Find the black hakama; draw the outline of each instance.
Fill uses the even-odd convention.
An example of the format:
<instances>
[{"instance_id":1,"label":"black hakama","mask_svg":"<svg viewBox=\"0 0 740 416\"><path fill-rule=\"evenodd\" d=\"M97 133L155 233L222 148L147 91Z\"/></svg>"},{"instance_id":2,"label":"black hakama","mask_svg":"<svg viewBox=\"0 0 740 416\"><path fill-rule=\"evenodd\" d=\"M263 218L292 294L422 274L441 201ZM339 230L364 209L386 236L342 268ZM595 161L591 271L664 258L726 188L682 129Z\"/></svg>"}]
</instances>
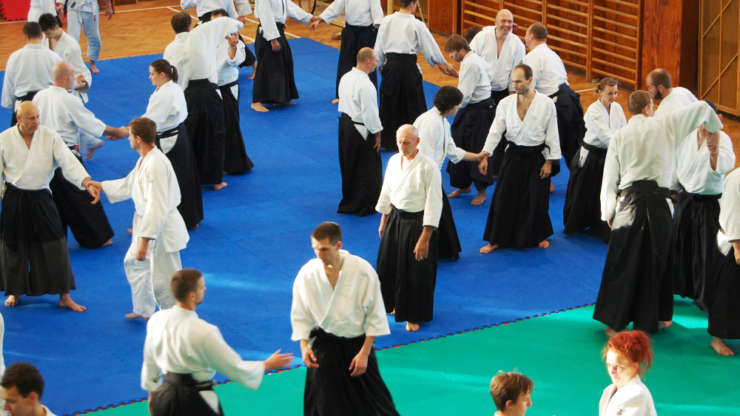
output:
<instances>
[{"instance_id":1,"label":"black hakama","mask_svg":"<svg viewBox=\"0 0 740 416\"><path fill-rule=\"evenodd\" d=\"M28 93L21 97L16 97L16 101L20 102L27 101L32 101L34 97L38 92L39 91L32 91ZM17 124L16 115L15 109L11 109L11 122L10 127L12 127L16 125Z\"/></svg>"},{"instance_id":2,"label":"black hakama","mask_svg":"<svg viewBox=\"0 0 740 416\"><path fill-rule=\"evenodd\" d=\"M211 380L204 382L198 382L189 374L183 374L167 373L164 377L164 381L162 385L151 393L151 399L149 403L151 414L153 416L223 416L224 414L219 402L219 408L216 413L200 394L201 391L213 391L213 383Z\"/></svg>"},{"instance_id":3,"label":"black hakama","mask_svg":"<svg viewBox=\"0 0 740 416\"><path fill-rule=\"evenodd\" d=\"M174 145L166 154L171 164L176 175L181 196L181 201L178 208L187 228L191 230L197 227L204 217L202 198L202 191L200 185L197 180L195 168L195 162L192 155L192 150L190 142L188 138L188 132L184 122L174 129L165 132L157 136L157 147L162 148L159 144L160 139L177 134L177 139Z\"/></svg>"},{"instance_id":4,"label":"black hakama","mask_svg":"<svg viewBox=\"0 0 740 416\"><path fill-rule=\"evenodd\" d=\"M61 168L57 168L49 185L65 232L68 225L80 246L86 248L100 248L105 243L112 238L114 234L101 203L91 204L93 197L85 190L81 190L63 176ZM81 158L77 157L81 164Z\"/></svg>"},{"instance_id":5,"label":"black hakama","mask_svg":"<svg viewBox=\"0 0 740 416\"><path fill-rule=\"evenodd\" d=\"M20 189L6 182L6 189L2 202L2 210L0 214L0 282L6 295L26 295L37 296L47 294L64 294L76 288L70 262L64 227L50 192L46 189L29 191Z\"/></svg>"},{"instance_id":6,"label":"black hakama","mask_svg":"<svg viewBox=\"0 0 740 416\"><path fill-rule=\"evenodd\" d=\"M382 69L382 77L380 89L380 95L379 114L383 129L381 136L381 144L384 149L391 151L397 151L396 132L399 127L404 124L412 124L418 116L426 111L426 103L422 84L423 78L417 66L417 55L389 53L385 55L387 60Z\"/></svg>"},{"instance_id":7,"label":"black hakama","mask_svg":"<svg viewBox=\"0 0 740 416\"><path fill-rule=\"evenodd\" d=\"M427 259L419 261L415 259L414 248L423 230L423 211L415 213L404 212L393 207L388 217L379 248L376 268L378 273L384 302L387 313L395 309L395 322L406 321L416 323L432 321L433 315L434 291L436 282L438 245L437 240L437 231L433 232L429 244L429 250Z\"/></svg>"},{"instance_id":8,"label":"black hakama","mask_svg":"<svg viewBox=\"0 0 740 416\"><path fill-rule=\"evenodd\" d=\"M309 336L314 339L312 348L320 367L307 368L304 395L304 416L343 416L347 415L368 416L398 415L391 395L380 374L374 349L369 353L366 372L359 376L350 376L350 364L361 348L365 339L364 335L353 338L340 337L326 332L320 328L314 328Z\"/></svg>"},{"instance_id":9,"label":"black hakama","mask_svg":"<svg viewBox=\"0 0 740 416\"><path fill-rule=\"evenodd\" d=\"M254 166L246 153L244 142L240 126L240 118L238 98L233 95L231 88L236 85L240 95L238 80L233 82L219 87L223 102L225 126L225 149L224 172L231 175L242 174L251 170Z\"/></svg>"},{"instance_id":10,"label":"black hakama","mask_svg":"<svg viewBox=\"0 0 740 416\"><path fill-rule=\"evenodd\" d=\"M675 294L694 299L696 304L702 309L706 311L707 305L705 297L708 279L713 279L722 260L717 245L717 233L720 227L719 222L720 205L718 201L721 195L702 195L680 192L677 197L674 216L674 229L670 264L671 270L669 274L673 276L673 290Z\"/></svg>"},{"instance_id":11,"label":"black hakama","mask_svg":"<svg viewBox=\"0 0 740 416\"><path fill-rule=\"evenodd\" d=\"M728 339L740 339L740 301L740 267L735 260L733 247L726 256L719 255L720 262L717 267L714 282L709 290L708 305L708 332L713 336Z\"/></svg>"},{"instance_id":12,"label":"black hakama","mask_svg":"<svg viewBox=\"0 0 740 416\"><path fill-rule=\"evenodd\" d=\"M374 25L366 26L355 26L347 24L346 23L341 33L341 42L337 70L335 94L338 98L338 86L342 76L356 66L357 53L364 47L374 48L377 35L377 29ZM371 81L377 90L377 74L375 70L368 74Z\"/></svg>"},{"instance_id":13,"label":"black hakama","mask_svg":"<svg viewBox=\"0 0 740 416\"><path fill-rule=\"evenodd\" d=\"M669 194L667 189L658 187L655 181L642 180L635 182L628 188L620 192L618 210L612 222L612 229L600 287L593 317L616 331L622 330L632 321L635 328L651 333L657 332L659 322L671 320L673 308L673 296L670 277L666 274L670 247L672 220L671 213L666 199Z\"/></svg>"},{"instance_id":14,"label":"black hakama","mask_svg":"<svg viewBox=\"0 0 740 416\"><path fill-rule=\"evenodd\" d=\"M489 158L488 167L488 171L494 179L498 178L501 164L502 164L505 152L508 142L505 137L505 134L502 134L501 140ZM493 118L495 118L496 110L499 102L511 94L509 92L506 88L505 90L491 92L492 110Z\"/></svg>"},{"instance_id":15,"label":"black hakama","mask_svg":"<svg viewBox=\"0 0 740 416\"><path fill-rule=\"evenodd\" d=\"M286 104L299 97L294 78L294 64L291 50L284 33L284 24L276 23L280 36L278 40L281 46L280 52L273 52L270 42L265 40L261 32L261 26L258 26L255 38L255 52L259 62L253 85L253 101L268 104Z\"/></svg>"},{"instance_id":16,"label":"black hakama","mask_svg":"<svg viewBox=\"0 0 740 416\"><path fill-rule=\"evenodd\" d=\"M216 91L218 87L207 79L190 80L185 92L188 114L185 124L186 124L195 159L198 182L202 185L213 185L221 183L223 179L225 150L224 104Z\"/></svg>"},{"instance_id":17,"label":"black hakama","mask_svg":"<svg viewBox=\"0 0 740 416\"><path fill-rule=\"evenodd\" d=\"M461 247L451 208L447 195L443 188L442 193L442 199L443 205L438 230L438 259L450 259L457 260L461 251Z\"/></svg>"},{"instance_id":18,"label":"black hakama","mask_svg":"<svg viewBox=\"0 0 740 416\"><path fill-rule=\"evenodd\" d=\"M605 242L609 241L610 230L606 222L601 220L601 213L600 196L606 153L607 149L603 149L583 142L582 147L589 151L582 167L577 166L580 152L577 152L570 170L570 174L563 211L564 233L570 235L589 229L589 233L600 238Z\"/></svg>"},{"instance_id":19,"label":"black hakama","mask_svg":"<svg viewBox=\"0 0 740 416\"><path fill-rule=\"evenodd\" d=\"M583 116L583 111L580 99L580 95L571 89L567 83L564 83L559 86L558 92L550 96L555 103L560 144L562 154L566 162L570 167L571 162L579 149L586 131ZM553 169L553 176L556 172Z\"/></svg>"},{"instance_id":20,"label":"black hakama","mask_svg":"<svg viewBox=\"0 0 740 416\"><path fill-rule=\"evenodd\" d=\"M476 153L480 152L484 145L494 118L492 100L489 98L477 103L471 104L459 110L451 126L451 133L456 146L469 152ZM446 169L450 177L450 182L453 187L465 189L474 184L477 190L481 191L493 184L493 172L498 173L498 166L491 166L494 157L489 157L489 168L486 175L481 174L478 168L478 161L461 161L457 163L448 163ZM494 152L503 150L500 142Z\"/></svg>"},{"instance_id":21,"label":"black hakama","mask_svg":"<svg viewBox=\"0 0 740 416\"><path fill-rule=\"evenodd\" d=\"M375 214L375 208L382 186L382 162L379 154L373 147L375 140L373 133L368 133L368 138L364 139L358 131L350 117L343 112L338 123L339 138L338 142L340 171L342 176L342 199L336 212L361 216Z\"/></svg>"},{"instance_id":22,"label":"black hakama","mask_svg":"<svg viewBox=\"0 0 740 416\"><path fill-rule=\"evenodd\" d=\"M501 167L500 175L490 207L483 239L491 244L506 247L523 248L534 247L554 233L549 215L549 178L541 179L539 175L545 160L542 154L545 145L533 146L519 146L509 142Z\"/></svg>"}]
</instances>

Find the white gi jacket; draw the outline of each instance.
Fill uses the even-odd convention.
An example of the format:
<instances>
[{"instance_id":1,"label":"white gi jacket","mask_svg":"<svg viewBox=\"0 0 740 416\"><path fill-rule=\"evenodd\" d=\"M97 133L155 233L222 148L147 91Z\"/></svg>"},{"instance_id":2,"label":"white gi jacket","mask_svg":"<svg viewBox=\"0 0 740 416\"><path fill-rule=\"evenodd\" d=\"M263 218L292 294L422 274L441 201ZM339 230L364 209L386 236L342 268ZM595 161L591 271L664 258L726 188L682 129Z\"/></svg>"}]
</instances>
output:
<instances>
[{"instance_id":1,"label":"white gi jacket","mask_svg":"<svg viewBox=\"0 0 740 416\"><path fill-rule=\"evenodd\" d=\"M168 44L163 53L163 58L176 68L178 75L178 79L177 83L183 90L187 88L189 82L190 76L188 72L186 48L186 41L190 34L189 32L176 33L174 40Z\"/></svg>"},{"instance_id":2,"label":"white gi jacket","mask_svg":"<svg viewBox=\"0 0 740 416\"><path fill-rule=\"evenodd\" d=\"M439 65L445 65L446 61L436 41L425 24L410 14L396 12L390 15L385 16L379 28L374 49L378 59L378 64L381 68L385 63L386 53L410 54L415 56L420 49L430 66Z\"/></svg>"},{"instance_id":3,"label":"white gi jacket","mask_svg":"<svg viewBox=\"0 0 740 416\"><path fill-rule=\"evenodd\" d=\"M491 97L491 90L489 75L488 76L489 65L484 59L472 51L469 51L462 60L459 73L458 88L463 94L463 99L460 105L461 109L465 107L469 104L475 104Z\"/></svg>"},{"instance_id":4,"label":"white gi jacket","mask_svg":"<svg viewBox=\"0 0 740 416\"><path fill-rule=\"evenodd\" d=\"M14 110L18 104L17 99L33 91L39 91L53 84L52 75L52 68L55 63L62 60L59 56L44 45L40 44L27 44L22 48L12 53L8 59L5 72L0 103L4 108Z\"/></svg>"},{"instance_id":5,"label":"white gi jacket","mask_svg":"<svg viewBox=\"0 0 740 416\"><path fill-rule=\"evenodd\" d=\"M712 170L710 162L709 150L705 142L698 148L698 130L694 130L682 141L677 151L677 179L686 192L704 195L716 195L722 193L723 182L725 175L735 167L735 156L731 138L724 132L720 130L719 151L717 159L716 169Z\"/></svg>"},{"instance_id":6,"label":"white gi jacket","mask_svg":"<svg viewBox=\"0 0 740 416\"><path fill-rule=\"evenodd\" d=\"M559 56L544 43L531 50L523 59L522 63L529 65L532 69L533 73L533 81L532 86L539 92L547 96L550 96L558 91L559 86L564 83L568 84L567 77L567 73L563 63Z\"/></svg>"},{"instance_id":7,"label":"white gi jacket","mask_svg":"<svg viewBox=\"0 0 740 416\"><path fill-rule=\"evenodd\" d=\"M438 227L442 209L442 197L441 176L439 166L430 158L419 152L412 160L408 160L400 153L393 154L388 162L380 195L375 210L383 214L391 214L391 205L400 210L412 213L423 211L423 226Z\"/></svg>"},{"instance_id":8,"label":"white gi jacket","mask_svg":"<svg viewBox=\"0 0 740 416\"><path fill-rule=\"evenodd\" d=\"M172 129L178 126L186 120L188 114L187 110L187 106L183 91L178 84L170 80L156 89L152 94L149 99L145 114L142 116L150 119L155 122L158 135ZM164 137L160 139L160 145L162 150L165 154L169 152L175 144L177 140L177 135L169 137Z\"/></svg>"},{"instance_id":9,"label":"white gi jacket","mask_svg":"<svg viewBox=\"0 0 740 416\"><path fill-rule=\"evenodd\" d=\"M34 96L33 103L39 108L41 123L57 131L68 146L75 146L80 144L80 134L84 132L95 137L100 137L104 132L106 125L100 120L88 109L84 105L80 99L63 88L52 85Z\"/></svg>"},{"instance_id":10,"label":"white gi jacket","mask_svg":"<svg viewBox=\"0 0 740 416\"><path fill-rule=\"evenodd\" d=\"M320 15L321 19L328 24L343 12L345 15L345 22L350 25L355 26L367 26L374 25L378 26L382 21L384 14L380 0L334 0Z\"/></svg>"},{"instance_id":11,"label":"white gi jacket","mask_svg":"<svg viewBox=\"0 0 740 416\"><path fill-rule=\"evenodd\" d=\"M688 89L681 87L673 87L670 94L664 97L659 106L654 113L654 117L660 117L671 113L681 109L699 100Z\"/></svg>"},{"instance_id":12,"label":"white gi jacket","mask_svg":"<svg viewBox=\"0 0 740 416\"><path fill-rule=\"evenodd\" d=\"M46 14L51 14L57 17L56 4L57 2L54 0L31 0L29 9L27 17L27 22L38 22L41 15ZM63 0L58 3L63 4L64 2Z\"/></svg>"},{"instance_id":13,"label":"white gi jacket","mask_svg":"<svg viewBox=\"0 0 740 416\"><path fill-rule=\"evenodd\" d=\"M307 12L290 0L255 0L255 8L254 13L260 22L260 35L268 42L274 39L278 39L280 36L276 23L285 24L288 16L304 24L308 24L312 18L311 14Z\"/></svg>"},{"instance_id":14,"label":"white gi jacket","mask_svg":"<svg viewBox=\"0 0 740 416\"><path fill-rule=\"evenodd\" d=\"M236 9L234 5L234 0L180 0L180 7L184 9L196 7L196 15L200 17L209 12L219 9L224 9L230 18L235 18L248 15L252 13L251 6L248 0L236 0Z\"/></svg>"},{"instance_id":15,"label":"white gi jacket","mask_svg":"<svg viewBox=\"0 0 740 416\"><path fill-rule=\"evenodd\" d=\"M599 402L599 416L657 416L657 414L652 397L649 390L642 382L639 376L636 376L624 386L617 390L615 385L612 384L605 388Z\"/></svg>"},{"instance_id":16,"label":"white gi jacket","mask_svg":"<svg viewBox=\"0 0 740 416\"><path fill-rule=\"evenodd\" d=\"M725 255L729 253L732 241L740 240L740 169L736 169L727 176L724 185L722 196L720 200L720 212L719 219L720 229L718 232L718 246L721 252Z\"/></svg>"},{"instance_id":17,"label":"white gi jacket","mask_svg":"<svg viewBox=\"0 0 740 416\"><path fill-rule=\"evenodd\" d=\"M55 45L53 51L59 55L62 60L71 64L75 72L75 78L82 74L87 84L86 88L78 90L74 90L73 93L78 94L85 104L88 100L88 94L92 81L92 76L90 71L84 63L78 41L70 35L63 31L61 36Z\"/></svg>"},{"instance_id":18,"label":"white gi jacket","mask_svg":"<svg viewBox=\"0 0 740 416\"><path fill-rule=\"evenodd\" d=\"M246 56L245 47L244 43L240 42L236 43L236 52L233 59L229 57L229 41L224 39L217 45L217 64L218 70L216 82L217 85L222 86L238 80L239 76L239 66L244 60ZM233 96L238 100L239 96L238 91L238 86L235 85L231 87Z\"/></svg>"},{"instance_id":19,"label":"white gi jacket","mask_svg":"<svg viewBox=\"0 0 740 416\"><path fill-rule=\"evenodd\" d=\"M186 72L190 80L203 79L208 79L213 83L217 83L218 72L220 69L218 59L218 52L219 45L226 41L225 38L228 34L237 33L243 27L243 23L229 17L218 17L200 25L191 30L185 41L186 66L187 66Z\"/></svg>"},{"instance_id":20,"label":"white gi jacket","mask_svg":"<svg viewBox=\"0 0 740 416\"><path fill-rule=\"evenodd\" d=\"M353 121L361 124L355 124L355 127L363 138L367 138L368 132L375 134L382 130L382 125L380 120L377 99L377 90L370 80L368 74L354 67L341 77L338 88L338 95L339 99L338 112L347 114Z\"/></svg>"},{"instance_id":21,"label":"white gi jacket","mask_svg":"<svg viewBox=\"0 0 740 416\"><path fill-rule=\"evenodd\" d=\"M475 35L470 44L470 48L485 60L489 65L488 72L492 91L501 91L505 90L514 91L511 82L511 74L515 66L521 63L526 53L524 45L520 38L511 31L504 41L501 52L499 54L495 31L495 26L486 26L479 33Z\"/></svg>"},{"instance_id":22,"label":"white gi jacket","mask_svg":"<svg viewBox=\"0 0 740 416\"><path fill-rule=\"evenodd\" d=\"M434 161L440 169L442 168L445 158L449 158L451 163L457 163L463 160L466 151L456 146L451 136L450 125L445 116L444 118L436 107L435 106L423 113L414 121L413 125L417 128L420 140L418 148L420 152Z\"/></svg>"},{"instance_id":23,"label":"white gi jacket","mask_svg":"<svg viewBox=\"0 0 740 416\"><path fill-rule=\"evenodd\" d=\"M586 132L583 139L584 143L601 148L606 149L615 131L626 125L626 117L620 104L616 102L612 103L608 112L599 99L589 106L584 117ZM588 150L581 147L579 158L579 166L583 166L588 154Z\"/></svg>"}]
</instances>

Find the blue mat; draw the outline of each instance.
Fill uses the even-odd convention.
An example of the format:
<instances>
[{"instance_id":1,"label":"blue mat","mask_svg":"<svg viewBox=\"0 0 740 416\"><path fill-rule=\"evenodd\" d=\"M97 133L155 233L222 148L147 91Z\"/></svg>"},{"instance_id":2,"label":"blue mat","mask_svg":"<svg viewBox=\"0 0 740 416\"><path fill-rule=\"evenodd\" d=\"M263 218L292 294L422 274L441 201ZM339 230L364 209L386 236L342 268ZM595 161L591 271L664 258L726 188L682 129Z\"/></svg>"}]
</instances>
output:
<instances>
[{"instance_id":1,"label":"blue mat","mask_svg":"<svg viewBox=\"0 0 740 416\"><path fill-rule=\"evenodd\" d=\"M289 316L292 282L299 267L313 256L308 235L321 220L337 221L344 229L344 247L374 264L379 240L377 234L379 215L362 218L336 214L341 188L337 152L337 111L329 102L333 95L337 50L307 39L291 40L297 70L296 79L301 96L297 105L259 114L250 110L252 82L247 80L249 67L241 72L241 119L247 151L257 167L245 176L227 177L229 188L220 192L204 190L205 219L198 230L191 233L191 243L182 253L183 265L204 271L208 288L205 302L199 309L200 316L220 327L225 338L246 359L264 359L278 347L299 355L299 344L291 342ZM134 206L129 202L112 205L102 201L115 232L114 246L96 250L84 250L70 237L70 254L78 288L72 295L89 310L81 315L58 309L57 297L23 298L21 307L1 309L6 321L5 362L28 360L39 367L48 383L43 401L59 414L90 410L146 397L138 386L145 322L130 322L122 317L131 310L129 289L121 263L131 238L128 233ZM550 212L555 231L550 249L502 250L486 256L478 254L489 204L476 208L469 204L472 195L450 201L463 247L460 261L439 264L434 321L412 334L406 332L402 323L391 322L392 335L376 340L379 347L398 345L594 302L597 293L606 245L588 235L565 238L562 232L562 209L567 180L566 171L554 178L556 190L551 196ZM143 113L153 88L148 81L148 64L159 56L145 56L99 62L102 72L95 76L89 107L108 125L126 125L130 119ZM128 173L138 156L125 141L107 143L86 166L94 179L116 179ZM438 87L425 83L429 105ZM0 110L0 121L9 120L9 111ZM450 191L448 176L443 174L444 187Z\"/></svg>"}]
</instances>

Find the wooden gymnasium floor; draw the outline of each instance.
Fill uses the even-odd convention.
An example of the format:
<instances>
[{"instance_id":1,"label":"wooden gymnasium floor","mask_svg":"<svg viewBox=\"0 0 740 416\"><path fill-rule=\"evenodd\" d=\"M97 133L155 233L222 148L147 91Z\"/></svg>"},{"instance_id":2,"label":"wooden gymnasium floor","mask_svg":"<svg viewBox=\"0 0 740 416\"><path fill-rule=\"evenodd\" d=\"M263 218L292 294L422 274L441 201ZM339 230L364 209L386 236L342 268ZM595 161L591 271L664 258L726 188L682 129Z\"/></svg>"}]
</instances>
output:
<instances>
[{"instance_id":1,"label":"wooden gymnasium floor","mask_svg":"<svg viewBox=\"0 0 740 416\"><path fill-rule=\"evenodd\" d=\"M174 36L168 21L173 14L182 10L177 0L141 0L136 3L117 6L115 15L110 21L101 16L100 28L103 45L101 52L101 60L161 53ZM317 30L312 31L295 21L289 19L286 29L289 38L306 37L338 49L341 41L331 38L342 30L340 26L321 24ZM22 22L9 22L1 21L0 26L0 39L4 39L0 46L0 70L4 70L9 54L23 46L23 37L21 32ZM580 93L584 111L596 98L593 89L595 84L580 74L569 72L569 81L573 89ZM457 84L457 79L446 76L436 69L432 69L420 55L419 61L426 81L440 86ZM740 121L736 118L725 117L726 132L732 137L736 155L740 155ZM241 32L248 42L253 42L257 26L257 21L252 14ZM618 100L625 108L629 90L623 90ZM446 36L434 35L442 48ZM318 3L316 14L323 10L325 4ZM84 55L86 51L86 42L80 39ZM740 156L736 164L740 167ZM194 9L189 10L194 15ZM326 75L333 77L334 73Z\"/></svg>"}]
</instances>

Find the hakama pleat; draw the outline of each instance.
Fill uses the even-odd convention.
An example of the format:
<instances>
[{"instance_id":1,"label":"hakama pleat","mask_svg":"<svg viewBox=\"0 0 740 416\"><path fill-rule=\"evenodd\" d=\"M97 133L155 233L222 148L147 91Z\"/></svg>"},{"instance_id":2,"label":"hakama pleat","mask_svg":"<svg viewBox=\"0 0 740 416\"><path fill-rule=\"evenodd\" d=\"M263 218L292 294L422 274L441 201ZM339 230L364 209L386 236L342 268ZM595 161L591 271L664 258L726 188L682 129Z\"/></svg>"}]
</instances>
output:
<instances>
[{"instance_id":1,"label":"hakama pleat","mask_svg":"<svg viewBox=\"0 0 740 416\"><path fill-rule=\"evenodd\" d=\"M447 196L443 188L442 193L443 205L439 224L437 232L438 234L438 259L450 259L457 260L461 251L461 247L450 204Z\"/></svg>"},{"instance_id":2,"label":"hakama pleat","mask_svg":"<svg viewBox=\"0 0 740 416\"><path fill-rule=\"evenodd\" d=\"M397 151L396 136L396 131L402 124L413 124L417 117L426 111L426 104L422 82L422 76L417 66L417 55L390 53L386 55L387 61L382 68L382 77L380 89L380 95L379 114L383 129L381 136L381 144L384 149L392 151Z\"/></svg>"},{"instance_id":3,"label":"hakama pleat","mask_svg":"<svg viewBox=\"0 0 740 416\"><path fill-rule=\"evenodd\" d=\"M342 76L356 66L357 53L364 47L374 48L377 35L377 30L374 25L366 26L353 26L346 23L341 33L341 42L337 70L335 96L338 97L338 86ZM373 70L368 76L377 90L377 73Z\"/></svg>"},{"instance_id":4,"label":"hakama pleat","mask_svg":"<svg viewBox=\"0 0 740 416\"><path fill-rule=\"evenodd\" d=\"M64 227L50 192L46 190L25 191L6 183L6 189L2 202L2 209L0 213L0 282L6 295L26 295L37 296L47 294L62 294L76 288L70 262Z\"/></svg>"},{"instance_id":5,"label":"hakama pleat","mask_svg":"<svg viewBox=\"0 0 740 416\"><path fill-rule=\"evenodd\" d=\"M499 175L500 169L508 142L505 137L505 132L503 132L499 143L489 158L488 167L488 171L495 180ZM510 95L508 90L504 90L500 91L492 91L491 95L493 119L495 118L496 110L499 102L503 99ZM488 131L486 133L487 136Z\"/></svg>"},{"instance_id":6,"label":"hakama pleat","mask_svg":"<svg viewBox=\"0 0 740 416\"><path fill-rule=\"evenodd\" d=\"M518 146L509 142L504 158L490 208L483 238L491 244L504 247L523 248L533 247L554 233L549 215L549 178L540 179L539 174L545 160L541 152L544 146Z\"/></svg>"},{"instance_id":7,"label":"hakama pleat","mask_svg":"<svg viewBox=\"0 0 740 416\"><path fill-rule=\"evenodd\" d=\"M388 313L395 309L395 322L406 321L416 323L432 321L433 316L434 290L436 282L438 245L437 240L437 231L433 232L429 244L429 253L426 259L419 261L415 259L414 248L423 230L423 211L416 213L410 213L399 210L394 207L388 217L378 252L377 267L384 303Z\"/></svg>"},{"instance_id":8,"label":"hakama pleat","mask_svg":"<svg viewBox=\"0 0 740 416\"><path fill-rule=\"evenodd\" d=\"M612 223L612 229L600 287L593 318L618 331L623 329L632 321L635 328L651 333L657 332L659 321L666 321L672 319L673 303L673 294L670 276L666 273L672 226L672 216L667 201L668 191L657 186L656 182L643 180L635 182L628 188L621 191L617 211Z\"/></svg>"},{"instance_id":9,"label":"hakama pleat","mask_svg":"<svg viewBox=\"0 0 740 416\"><path fill-rule=\"evenodd\" d=\"M564 83L559 86L558 92L550 96L554 99L556 110L557 120L561 151L566 163L570 164L579 149L586 131L583 116L583 110L580 101L580 95L571 89L568 84Z\"/></svg>"},{"instance_id":10,"label":"hakama pleat","mask_svg":"<svg viewBox=\"0 0 740 416\"><path fill-rule=\"evenodd\" d=\"M588 154L583 166L579 167L577 162L578 152L570 170L570 174L563 211L564 233L569 235L584 231L588 229L589 233L600 238L605 242L609 241L610 230L606 222L601 220L601 213L600 196L606 153L606 149L602 149L584 144L584 147L588 146Z\"/></svg>"},{"instance_id":11,"label":"hakama pleat","mask_svg":"<svg viewBox=\"0 0 740 416\"><path fill-rule=\"evenodd\" d=\"M309 335L314 338L312 349L320 366L316 368L307 368L304 395L304 416L343 416L348 415L367 416L398 415L391 395L380 374L374 349L372 349L368 357L366 373L359 376L350 376L350 364L361 348L365 339L364 335L354 338L345 338L330 334L319 328L314 328Z\"/></svg>"},{"instance_id":12,"label":"hakama pleat","mask_svg":"<svg viewBox=\"0 0 740 416\"><path fill-rule=\"evenodd\" d=\"M361 216L375 214L375 208L382 186L382 163L379 153L373 148L374 140L374 135L370 134L367 139L362 138L350 117L343 113L339 120L339 138L338 142L340 171L342 176L342 199L336 212Z\"/></svg>"},{"instance_id":13,"label":"hakama pleat","mask_svg":"<svg viewBox=\"0 0 740 416\"><path fill-rule=\"evenodd\" d=\"M713 336L728 339L740 339L740 301L740 267L735 260L733 247L725 257L720 254L720 259L710 293L708 301L708 332Z\"/></svg>"},{"instance_id":14,"label":"hakama pleat","mask_svg":"<svg viewBox=\"0 0 740 416\"><path fill-rule=\"evenodd\" d=\"M202 185L212 185L221 183L223 179L225 150L224 105L216 90L217 86L206 79L190 80L185 92L188 114L186 124L195 159L198 182Z\"/></svg>"},{"instance_id":15,"label":"hakama pleat","mask_svg":"<svg viewBox=\"0 0 740 416\"><path fill-rule=\"evenodd\" d=\"M188 131L183 122L177 129L177 138L175 144L166 154L171 164L176 175L181 196L181 201L178 209L188 229L191 230L197 227L204 217L202 198L202 191L200 185L197 180L195 167L196 165L192 153L192 149L190 141L188 137ZM165 131L162 137L168 137ZM162 138L158 136L157 141Z\"/></svg>"},{"instance_id":16,"label":"hakama pleat","mask_svg":"<svg viewBox=\"0 0 740 416\"><path fill-rule=\"evenodd\" d=\"M286 104L299 97L294 78L294 64L290 46L285 37L283 24L276 23L280 35L277 39L282 47L279 52L273 52L270 43L264 39L259 25L255 39L255 52L259 63L257 68L253 86L253 102L257 102L269 104Z\"/></svg>"},{"instance_id":17,"label":"hakama pleat","mask_svg":"<svg viewBox=\"0 0 740 416\"><path fill-rule=\"evenodd\" d=\"M237 81L219 87L223 101L225 126L225 149L224 172L231 175L243 174L251 170L254 166L246 152L243 138L240 126L240 119L238 98L233 95L231 87L236 86L239 90L239 85Z\"/></svg>"},{"instance_id":18,"label":"hakama pleat","mask_svg":"<svg viewBox=\"0 0 740 416\"><path fill-rule=\"evenodd\" d=\"M459 110L451 126L451 133L456 146L469 152L476 153L480 152L484 145L494 117L492 102L490 98L477 103L469 105ZM462 161L455 163L448 163L446 169L450 176L450 185L464 190L473 184L480 191L484 190L493 183L494 170L498 174L498 166L490 166L494 161L494 156L488 158L489 168L486 175L481 174L478 168L478 162ZM500 143L494 152L503 150Z\"/></svg>"},{"instance_id":19,"label":"hakama pleat","mask_svg":"<svg viewBox=\"0 0 740 416\"><path fill-rule=\"evenodd\" d=\"M200 392L212 392L213 390L211 381L200 383L196 382L190 374L180 374L166 373L163 384L151 393L150 408L152 416L222 416L225 415L219 403L217 412L204 400Z\"/></svg>"}]
</instances>

